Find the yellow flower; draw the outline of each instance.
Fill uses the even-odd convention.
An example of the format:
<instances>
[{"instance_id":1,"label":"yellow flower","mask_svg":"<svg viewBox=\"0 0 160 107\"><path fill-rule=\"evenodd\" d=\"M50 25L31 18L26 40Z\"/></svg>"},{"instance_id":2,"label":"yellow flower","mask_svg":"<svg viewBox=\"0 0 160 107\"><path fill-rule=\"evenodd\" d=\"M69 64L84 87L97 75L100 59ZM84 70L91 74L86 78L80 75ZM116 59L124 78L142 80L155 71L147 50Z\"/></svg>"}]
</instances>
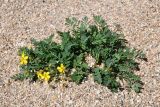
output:
<instances>
[{"instance_id":1,"label":"yellow flower","mask_svg":"<svg viewBox=\"0 0 160 107\"><path fill-rule=\"evenodd\" d=\"M43 70L39 70L37 73L37 75L38 79L47 81L48 82L50 78L49 72L44 72Z\"/></svg>"},{"instance_id":2,"label":"yellow flower","mask_svg":"<svg viewBox=\"0 0 160 107\"><path fill-rule=\"evenodd\" d=\"M61 73L65 73L65 67L62 63L61 65L57 67L57 70Z\"/></svg>"},{"instance_id":3,"label":"yellow flower","mask_svg":"<svg viewBox=\"0 0 160 107\"><path fill-rule=\"evenodd\" d=\"M40 70L36 73L38 78L38 79L42 80L43 78L44 80L43 71L44 70Z\"/></svg>"},{"instance_id":4,"label":"yellow flower","mask_svg":"<svg viewBox=\"0 0 160 107\"><path fill-rule=\"evenodd\" d=\"M20 64L22 65L26 65L28 62L28 56L23 53L25 52L23 52L20 59Z\"/></svg>"},{"instance_id":5,"label":"yellow flower","mask_svg":"<svg viewBox=\"0 0 160 107\"><path fill-rule=\"evenodd\" d=\"M50 78L49 72L44 72L43 74L44 80L48 82Z\"/></svg>"}]
</instances>

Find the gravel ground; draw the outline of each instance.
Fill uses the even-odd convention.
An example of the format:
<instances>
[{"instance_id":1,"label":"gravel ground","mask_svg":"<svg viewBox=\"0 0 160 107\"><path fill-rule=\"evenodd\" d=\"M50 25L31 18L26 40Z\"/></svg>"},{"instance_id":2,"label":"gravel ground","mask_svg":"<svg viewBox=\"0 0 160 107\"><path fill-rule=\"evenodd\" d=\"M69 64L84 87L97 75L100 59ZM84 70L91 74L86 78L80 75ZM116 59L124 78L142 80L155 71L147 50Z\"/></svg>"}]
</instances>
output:
<instances>
[{"instance_id":1,"label":"gravel ground","mask_svg":"<svg viewBox=\"0 0 160 107\"><path fill-rule=\"evenodd\" d=\"M160 57L160 1L158 0L0 0L0 106L3 107L160 107L160 63L159 65ZM137 94L133 91L129 92L126 90L116 93L112 93L105 87L103 87L93 82L92 78L82 84L78 86L73 83L69 83L68 88L64 88L59 84L54 84L54 83L49 86L46 84L41 84L37 82L30 84L27 80L23 82L16 82L10 79L11 75L18 73L18 60L17 51L19 47L29 44L32 37L38 39L42 39L47 37L54 32L56 29L61 30L65 30L66 28L64 24L66 18L70 16L74 16L78 18L82 18L84 16L88 16L92 21L92 14L98 15L102 15L105 19L109 25L112 30L120 31L124 33L125 37L129 42L131 47L133 47L144 50L148 58L148 62L140 62L140 71L135 72L142 77L142 81L145 83L141 94ZM120 24L120 28L118 27Z\"/></svg>"}]
</instances>

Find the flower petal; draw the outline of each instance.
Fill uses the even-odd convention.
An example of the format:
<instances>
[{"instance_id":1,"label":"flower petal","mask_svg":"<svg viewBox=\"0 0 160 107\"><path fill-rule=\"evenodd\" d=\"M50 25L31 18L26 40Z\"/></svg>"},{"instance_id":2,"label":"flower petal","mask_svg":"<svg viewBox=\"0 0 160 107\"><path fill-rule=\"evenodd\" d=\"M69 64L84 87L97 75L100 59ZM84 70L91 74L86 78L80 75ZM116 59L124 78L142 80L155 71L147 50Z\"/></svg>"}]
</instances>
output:
<instances>
[{"instance_id":1,"label":"flower petal","mask_svg":"<svg viewBox=\"0 0 160 107\"><path fill-rule=\"evenodd\" d=\"M25 55L24 50L21 55L21 57L24 57Z\"/></svg>"},{"instance_id":2,"label":"flower petal","mask_svg":"<svg viewBox=\"0 0 160 107\"><path fill-rule=\"evenodd\" d=\"M58 72L61 68L59 67L57 67Z\"/></svg>"},{"instance_id":3,"label":"flower petal","mask_svg":"<svg viewBox=\"0 0 160 107\"><path fill-rule=\"evenodd\" d=\"M62 64L59 66L62 68L65 66Z\"/></svg>"},{"instance_id":4,"label":"flower petal","mask_svg":"<svg viewBox=\"0 0 160 107\"><path fill-rule=\"evenodd\" d=\"M24 60L25 58L27 61L28 57L29 56L24 56Z\"/></svg>"},{"instance_id":5,"label":"flower petal","mask_svg":"<svg viewBox=\"0 0 160 107\"><path fill-rule=\"evenodd\" d=\"M20 65L23 65L23 61L20 61Z\"/></svg>"},{"instance_id":6,"label":"flower petal","mask_svg":"<svg viewBox=\"0 0 160 107\"><path fill-rule=\"evenodd\" d=\"M23 61L25 65L29 62L26 60Z\"/></svg>"}]
</instances>

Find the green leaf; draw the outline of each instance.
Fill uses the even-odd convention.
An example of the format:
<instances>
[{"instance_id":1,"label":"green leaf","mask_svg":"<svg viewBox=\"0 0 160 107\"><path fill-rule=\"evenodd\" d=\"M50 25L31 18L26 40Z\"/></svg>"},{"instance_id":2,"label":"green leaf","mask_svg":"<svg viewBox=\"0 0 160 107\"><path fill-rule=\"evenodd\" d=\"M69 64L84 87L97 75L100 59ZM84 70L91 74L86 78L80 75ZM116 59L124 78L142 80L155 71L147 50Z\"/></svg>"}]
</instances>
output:
<instances>
[{"instance_id":1,"label":"green leaf","mask_svg":"<svg viewBox=\"0 0 160 107\"><path fill-rule=\"evenodd\" d=\"M105 60L105 64L107 67L111 67L113 65L113 61L109 58Z\"/></svg>"},{"instance_id":2,"label":"green leaf","mask_svg":"<svg viewBox=\"0 0 160 107\"><path fill-rule=\"evenodd\" d=\"M94 75L93 73L94 78L94 82L95 81L100 84L102 83L102 79L100 71L97 67L95 70L94 68Z\"/></svg>"},{"instance_id":3,"label":"green leaf","mask_svg":"<svg viewBox=\"0 0 160 107\"><path fill-rule=\"evenodd\" d=\"M13 76L11 78L17 81L18 80L22 81L29 78L32 79L33 79L34 75L34 74L26 71L25 72L16 74Z\"/></svg>"},{"instance_id":4,"label":"green leaf","mask_svg":"<svg viewBox=\"0 0 160 107\"><path fill-rule=\"evenodd\" d=\"M135 92L140 93L142 88L142 85L139 83L134 83L132 86L132 88Z\"/></svg>"},{"instance_id":5,"label":"green leaf","mask_svg":"<svg viewBox=\"0 0 160 107\"><path fill-rule=\"evenodd\" d=\"M90 37L88 35L88 37L85 35L81 35L80 41L81 39L81 45L82 49L86 49L87 45L88 45L88 41Z\"/></svg>"},{"instance_id":6,"label":"green leaf","mask_svg":"<svg viewBox=\"0 0 160 107\"><path fill-rule=\"evenodd\" d=\"M82 21L83 19L83 22L87 23L88 21L88 17L86 16L84 17L83 17Z\"/></svg>"},{"instance_id":7,"label":"green leaf","mask_svg":"<svg viewBox=\"0 0 160 107\"><path fill-rule=\"evenodd\" d=\"M119 67L118 65L119 71L129 71L130 70L128 66L123 65L119 65Z\"/></svg>"},{"instance_id":8,"label":"green leaf","mask_svg":"<svg viewBox=\"0 0 160 107\"><path fill-rule=\"evenodd\" d=\"M106 23L104 19L100 16L93 16L95 23L99 25L100 26L105 27L106 25Z\"/></svg>"},{"instance_id":9,"label":"green leaf","mask_svg":"<svg viewBox=\"0 0 160 107\"><path fill-rule=\"evenodd\" d=\"M78 84L80 84L84 78L84 73L82 72L77 71L75 72L71 75L71 79Z\"/></svg>"},{"instance_id":10,"label":"green leaf","mask_svg":"<svg viewBox=\"0 0 160 107\"><path fill-rule=\"evenodd\" d=\"M100 44L98 45L105 43L106 41L106 37L99 33L96 35L95 35L92 41L92 44L96 45Z\"/></svg>"},{"instance_id":11,"label":"green leaf","mask_svg":"<svg viewBox=\"0 0 160 107\"><path fill-rule=\"evenodd\" d=\"M107 73L103 75L102 80L102 84L106 86L110 89L111 89L112 92L117 92L120 86L120 85L116 80L113 75L112 75L108 73Z\"/></svg>"},{"instance_id":12,"label":"green leaf","mask_svg":"<svg viewBox=\"0 0 160 107\"><path fill-rule=\"evenodd\" d=\"M82 62L84 58L84 54L82 52L80 55L76 56L76 58L74 60L74 67L81 66Z\"/></svg>"},{"instance_id":13,"label":"green leaf","mask_svg":"<svg viewBox=\"0 0 160 107\"><path fill-rule=\"evenodd\" d=\"M75 26L77 24L78 20L74 17L69 17L71 18L66 18L66 23L64 24L71 26Z\"/></svg>"}]
</instances>

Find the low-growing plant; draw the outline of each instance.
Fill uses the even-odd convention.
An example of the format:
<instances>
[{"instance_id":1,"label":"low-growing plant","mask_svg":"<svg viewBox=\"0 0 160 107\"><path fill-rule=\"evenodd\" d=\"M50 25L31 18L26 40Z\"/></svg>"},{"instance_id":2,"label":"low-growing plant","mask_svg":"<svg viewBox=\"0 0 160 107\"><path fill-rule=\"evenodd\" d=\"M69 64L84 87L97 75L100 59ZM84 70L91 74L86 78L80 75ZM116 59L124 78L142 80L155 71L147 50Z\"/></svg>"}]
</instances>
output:
<instances>
[{"instance_id":1,"label":"low-growing plant","mask_svg":"<svg viewBox=\"0 0 160 107\"><path fill-rule=\"evenodd\" d=\"M139 92L142 88L142 83L139 76L135 75L134 72L139 69L138 64L135 60L138 59L146 59L144 54L140 51L132 48L127 47L127 41L124 39L122 34L118 34L110 30L107 25L104 19L100 16L94 16L94 24L89 23L88 19L89 18L85 17L81 20L77 20L76 18L66 18L66 24L69 28L69 30L65 32L57 31L57 32L61 37L62 41L59 45L52 40L53 35L46 39L39 41L32 39L32 47L23 47L19 49L20 63L20 68L21 72L11 77L16 80L20 80L29 79L32 81L37 81L35 80L51 82L52 80L57 81L66 80L70 80L75 82L79 84L87 78L89 74L93 74L94 81L98 83L108 87L110 90L115 92L121 89L120 81L126 81L128 84L128 88L132 88L135 92ZM90 54L96 61L94 66L90 67L85 59ZM103 63L104 67L100 67L97 65L102 65Z\"/></svg>"}]
</instances>

